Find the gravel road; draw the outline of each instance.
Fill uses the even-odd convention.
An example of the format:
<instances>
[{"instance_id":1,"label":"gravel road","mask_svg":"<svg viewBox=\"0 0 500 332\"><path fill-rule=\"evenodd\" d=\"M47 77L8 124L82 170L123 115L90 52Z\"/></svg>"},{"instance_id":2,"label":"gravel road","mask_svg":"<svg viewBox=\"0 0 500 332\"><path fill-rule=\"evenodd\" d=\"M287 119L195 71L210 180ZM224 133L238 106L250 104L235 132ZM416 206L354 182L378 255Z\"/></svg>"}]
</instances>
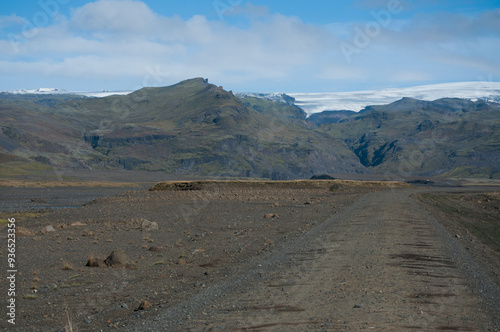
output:
<instances>
[{"instance_id":1,"label":"gravel road","mask_svg":"<svg viewBox=\"0 0 500 332\"><path fill-rule=\"evenodd\" d=\"M421 331L486 331L499 329L500 306L498 302L500 291L463 247L430 215L413 199L411 190L389 190L366 194L341 212L319 222L317 226L292 243L288 242L263 258L259 256L222 283L216 284L174 306L164 309L155 319L144 321L139 325L128 326L128 330L169 331L225 331L232 330L265 331L357 331L361 330L386 331L416 330Z\"/></svg>"}]
</instances>

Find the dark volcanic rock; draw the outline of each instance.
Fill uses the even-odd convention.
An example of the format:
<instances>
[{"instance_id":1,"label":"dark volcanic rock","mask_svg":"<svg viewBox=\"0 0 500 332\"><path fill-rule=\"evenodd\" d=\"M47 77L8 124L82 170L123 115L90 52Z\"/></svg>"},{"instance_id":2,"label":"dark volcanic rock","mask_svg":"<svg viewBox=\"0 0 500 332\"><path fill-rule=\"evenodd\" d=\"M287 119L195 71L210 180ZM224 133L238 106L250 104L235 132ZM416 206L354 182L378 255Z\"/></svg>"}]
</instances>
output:
<instances>
[{"instance_id":1,"label":"dark volcanic rock","mask_svg":"<svg viewBox=\"0 0 500 332\"><path fill-rule=\"evenodd\" d=\"M321 175L315 175L311 177L311 180L335 180L335 178L330 176L331 175L323 174Z\"/></svg>"}]
</instances>

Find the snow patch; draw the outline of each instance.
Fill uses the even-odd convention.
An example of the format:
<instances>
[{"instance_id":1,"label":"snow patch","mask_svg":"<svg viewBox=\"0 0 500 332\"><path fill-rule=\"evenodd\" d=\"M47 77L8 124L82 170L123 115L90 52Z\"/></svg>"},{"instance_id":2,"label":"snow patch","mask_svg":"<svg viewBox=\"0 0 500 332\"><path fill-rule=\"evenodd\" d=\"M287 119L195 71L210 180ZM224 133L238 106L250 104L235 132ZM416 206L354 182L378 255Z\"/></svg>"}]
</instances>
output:
<instances>
[{"instance_id":1,"label":"snow patch","mask_svg":"<svg viewBox=\"0 0 500 332\"><path fill-rule=\"evenodd\" d=\"M127 95L133 92L134 91L100 91L96 92L72 92L75 94L84 96L89 97L94 97L99 98L106 97L114 95Z\"/></svg>"},{"instance_id":2,"label":"snow patch","mask_svg":"<svg viewBox=\"0 0 500 332\"><path fill-rule=\"evenodd\" d=\"M37 89L23 89L8 91L4 91L5 93L18 94L66 94L71 93L67 91L62 89L52 88L39 88Z\"/></svg>"},{"instance_id":3,"label":"snow patch","mask_svg":"<svg viewBox=\"0 0 500 332\"><path fill-rule=\"evenodd\" d=\"M72 91L68 91L63 89L53 88L40 88L36 89L23 89L7 91L0 91L0 92L14 94L35 94L39 95L58 94L68 94L84 96L89 97L105 97L113 95L126 95L131 93L134 91L115 91L105 90L92 92Z\"/></svg>"}]
</instances>

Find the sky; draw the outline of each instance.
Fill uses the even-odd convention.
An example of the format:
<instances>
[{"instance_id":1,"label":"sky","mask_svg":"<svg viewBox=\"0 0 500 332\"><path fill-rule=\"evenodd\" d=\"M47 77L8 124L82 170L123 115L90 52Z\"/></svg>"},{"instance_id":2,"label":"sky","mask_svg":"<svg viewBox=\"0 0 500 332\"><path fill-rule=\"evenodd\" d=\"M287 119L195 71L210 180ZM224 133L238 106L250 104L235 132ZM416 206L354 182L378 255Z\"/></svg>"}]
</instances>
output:
<instances>
[{"instance_id":1,"label":"sky","mask_svg":"<svg viewBox=\"0 0 500 332\"><path fill-rule=\"evenodd\" d=\"M202 77L229 90L241 92L335 92L404 87L440 83L472 81L500 81L500 1L462 0L356 0L352 1L314 0L245 1L241 0L189 0L181 1L159 0L4 0L0 8L0 90L59 88L71 91L134 90L147 86L167 86L189 78Z\"/></svg>"}]
</instances>

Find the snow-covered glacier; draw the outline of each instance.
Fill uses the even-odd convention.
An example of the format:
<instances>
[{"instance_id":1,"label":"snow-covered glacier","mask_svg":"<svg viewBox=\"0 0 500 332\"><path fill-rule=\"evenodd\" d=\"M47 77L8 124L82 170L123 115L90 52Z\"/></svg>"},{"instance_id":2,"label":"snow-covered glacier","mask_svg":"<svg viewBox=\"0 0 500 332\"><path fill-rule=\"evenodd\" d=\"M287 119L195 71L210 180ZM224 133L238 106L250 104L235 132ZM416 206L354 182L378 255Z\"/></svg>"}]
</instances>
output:
<instances>
[{"instance_id":1,"label":"snow-covered glacier","mask_svg":"<svg viewBox=\"0 0 500 332\"><path fill-rule=\"evenodd\" d=\"M426 85L404 88L399 88L346 92L318 93L286 93L295 99L295 104L303 109L308 115L328 110L344 110L359 111L370 105L383 105L391 103L405 97L431 101L442 98L460 98L473 100L477 100L481 99L496 102L500 102L500 82L462 82L458 83L453 83Z\"/></svg>"}]
</instances>

